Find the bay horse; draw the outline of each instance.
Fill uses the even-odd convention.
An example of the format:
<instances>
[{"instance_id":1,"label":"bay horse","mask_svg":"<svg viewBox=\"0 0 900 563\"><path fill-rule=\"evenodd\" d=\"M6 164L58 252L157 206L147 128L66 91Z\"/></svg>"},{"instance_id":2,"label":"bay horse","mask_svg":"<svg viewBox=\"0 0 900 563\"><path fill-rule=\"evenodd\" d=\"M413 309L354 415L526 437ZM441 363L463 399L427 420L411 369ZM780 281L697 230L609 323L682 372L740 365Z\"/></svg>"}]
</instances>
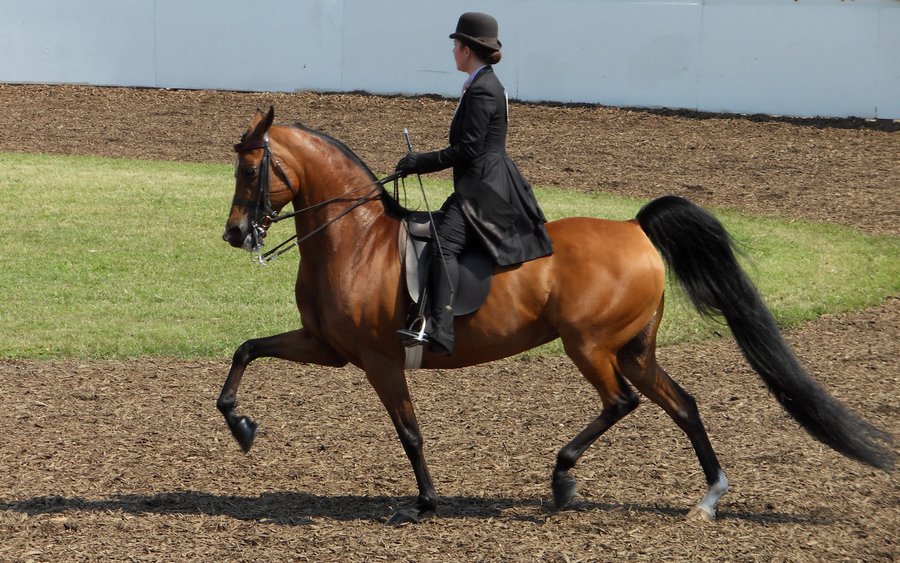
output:
<instances>
[{"instance_id":1,"label":"bay horse","mask_svg":"<svg viewBox=\"0 0 900 563\"><path fill-rule=\"evenodd\" d=\"M562 509L575 495L575 478L569 473L588 447L640 403L636 390L661 407L692 442L709 489L687 515L711 520L728 484L700 418L695 400L662 369L656 359L656 338L664 310L665 264L672 270L701 314L723 316L745 357L783 407L811 435L843 455L887 471L895 462L890 436L850 412L807 374L784 340L766 305L736 260L729 234L712 215L682 197L666 196L651 201L629 222L570 217L545 225L555 248L550 256L496 271L488 298L478 311L456 319L456 350L451 357L424 352L422 368L460 368L508 357L560 338L565 352L600 396L600 414L558 452L551 480L555 508ZM405 377L404 348L394 331L403 326L411 303L403 287L397 237L405 211L354 153L336 139L300 125L273 125L274 107L265 114L258 110L236 148L235 191L223 238L233 246L252 250L280 210L291 202L301 261L294 290L303 328L245 342L237 348L217 405L242 450L249 451L256 433L257 423L236 412L238 386L249 363L261 356L338 367L352 364L363 370L391 419L414 472L419 492L414 504L401 508L385 522L392 525L416 522L436 509L438 499L423 453L423 442Z\"/></svg>"}]
</instances>

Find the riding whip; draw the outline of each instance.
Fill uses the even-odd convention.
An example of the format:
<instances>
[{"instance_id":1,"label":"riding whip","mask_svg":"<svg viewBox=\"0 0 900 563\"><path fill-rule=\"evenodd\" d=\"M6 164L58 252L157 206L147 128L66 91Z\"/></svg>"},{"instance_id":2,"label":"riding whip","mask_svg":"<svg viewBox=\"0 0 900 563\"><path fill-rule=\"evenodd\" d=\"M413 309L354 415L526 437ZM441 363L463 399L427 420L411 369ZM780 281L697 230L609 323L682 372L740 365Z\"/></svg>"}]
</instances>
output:
<instances>
[{"instance_id":1,"label":"riding whip","mask_svg":"<svg viewBox=\"0 0 900 563\"><path fill-rule=\"evenodd\" d=\"M427 195L420 174L416 172L416 176L422 195L424 204L429 217L432 229L434 242L437 248L439 258L442 263L442 269L448 280L451 293L451 305L455 298L455 289L453 281L444 263L443 254L440 239L437 232L437 228L431 208L428 202ZM403 135L407 145L408 153L413 153L413 149L410 135L408 130L405 126L403 129ZM423 297L427 294L427 283L426 289L423 293ZM423 298L420 302L424 305L425 299Z\"/></svg>"}]
</instances>

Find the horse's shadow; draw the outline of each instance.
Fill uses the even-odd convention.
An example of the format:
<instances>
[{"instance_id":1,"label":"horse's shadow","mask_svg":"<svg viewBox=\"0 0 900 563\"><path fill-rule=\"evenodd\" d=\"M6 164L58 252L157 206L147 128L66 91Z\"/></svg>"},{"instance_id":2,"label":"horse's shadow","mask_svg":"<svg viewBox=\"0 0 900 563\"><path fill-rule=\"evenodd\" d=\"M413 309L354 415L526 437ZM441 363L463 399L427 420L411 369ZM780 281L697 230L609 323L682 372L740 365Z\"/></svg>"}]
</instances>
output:
<instances>
[{"instance_id":1,"label":"horse's shadow","mask_svg":"<svg viewBox=\"0 0 900 563\"><path fill-rule=\"evenodd\" d=\"M136 494L123 494L97 500L90 500L79 497L43 496L17 501L0 501L0 511L10 511L34 516L63 513L69 511L122 512L132 514L173 514L223 516L239 520L260 522L281 525L308 525L316 518L348 521L361 520L382 523L398 507L413 504L415 497L359 496L324 496L300 492L285 492L265 493L254 497L222 495L198 491L181 491L148 495ZM493 498L452 496L441 497L436 516L442 518L504 519L542 523L557 514L542 498ZM685 517L688 509L628 503L607 503L581 500L573 503L563 513L596 511L607 512L640 512L675 518ZM764 524L806 524L819 525L833 523L831 519L822 515L801 515L772 512L731 512L719 511L718 518L725 520L740 520Z\"/></svg>"}]
</instances>

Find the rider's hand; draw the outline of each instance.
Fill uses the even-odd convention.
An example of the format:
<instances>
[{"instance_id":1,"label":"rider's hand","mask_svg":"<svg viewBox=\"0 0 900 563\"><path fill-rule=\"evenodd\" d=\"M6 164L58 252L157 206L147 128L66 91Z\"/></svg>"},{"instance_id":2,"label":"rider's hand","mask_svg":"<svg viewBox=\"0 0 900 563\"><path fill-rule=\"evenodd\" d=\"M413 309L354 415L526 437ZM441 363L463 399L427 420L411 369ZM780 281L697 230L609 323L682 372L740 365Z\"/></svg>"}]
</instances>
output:
<instances>
[{"instance_id":1,"label":"rider's hand","mask_svg":"<svg viewBox=\"0 0 900 563\"><path fill-rule=\"evenodd\" d=\"M417 172L417 161L418 153L410 152L403 156L398 163L394 171L401 173L402 178L410 174Z\"/></svg>"}]
</instances>

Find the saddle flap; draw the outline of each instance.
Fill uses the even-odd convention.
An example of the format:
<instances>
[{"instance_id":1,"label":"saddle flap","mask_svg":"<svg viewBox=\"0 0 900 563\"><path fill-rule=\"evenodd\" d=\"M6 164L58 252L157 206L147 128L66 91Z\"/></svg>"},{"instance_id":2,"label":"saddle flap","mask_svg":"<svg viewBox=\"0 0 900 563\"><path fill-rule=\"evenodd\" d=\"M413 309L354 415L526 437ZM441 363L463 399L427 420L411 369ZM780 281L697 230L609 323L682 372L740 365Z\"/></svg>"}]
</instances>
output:
<instances>
[{"instance_id":1,"label":"saddle flap","mask_svg":"<svg viewBox=\"0 0 900 563\"><path fill-rule=\"evenodd\" d=\"M427 281L427 261L428 239L416 237L410 233L407 237L405 248L401 248L406 283L409 294L413 301L418 303L421 296L422 290L426 285Z\"/></svg>"},{"instance_id":2,"label":"saddle flap","mask_svg":"<svg viewBox=\"0 0 900 563\"><path fill-rule=\"evenodd\" d=\"M454 316L460 316L469 314L478 310L487 298L490 289L494 266L493 261L487 252L480 247L477 247L466 251L459 257L459 282L453 304Z\"/></svg>"},{"instance_id":3,"label":"saddle flap","mask_svg":"<svg viewBox=\"0 0 900 563\"><path fill-rule=\"evenodd\" d=\"M410 298L416 303L420 302L422 291L426 286L431 253L429 248L432 235L428 213L414 213L403 222L399 244L399 249L403 260L404 276ZM489 292L494 267L493 260L486 251L479 246L474 246L465 250L459 257L459 278L453 303L454 316L462 316L476 311L485 301Z\"/></svg>"},{"instance_id":4,"label":"saddle flap","mask_svg":"<svg viewBox=\"0 0 900 563\"><path fill-rule=\"evenodd\" d=\"M401 235L399 243L399 247L404 268L406 285L411 298L415 303L419 302L422 291L427 282L427 255L428 243L432 237L431 217L440 217L443 212L437 211L432 213L424 212L413 212L404 219L401 226Z\"/></svg>"}]
</instances>

